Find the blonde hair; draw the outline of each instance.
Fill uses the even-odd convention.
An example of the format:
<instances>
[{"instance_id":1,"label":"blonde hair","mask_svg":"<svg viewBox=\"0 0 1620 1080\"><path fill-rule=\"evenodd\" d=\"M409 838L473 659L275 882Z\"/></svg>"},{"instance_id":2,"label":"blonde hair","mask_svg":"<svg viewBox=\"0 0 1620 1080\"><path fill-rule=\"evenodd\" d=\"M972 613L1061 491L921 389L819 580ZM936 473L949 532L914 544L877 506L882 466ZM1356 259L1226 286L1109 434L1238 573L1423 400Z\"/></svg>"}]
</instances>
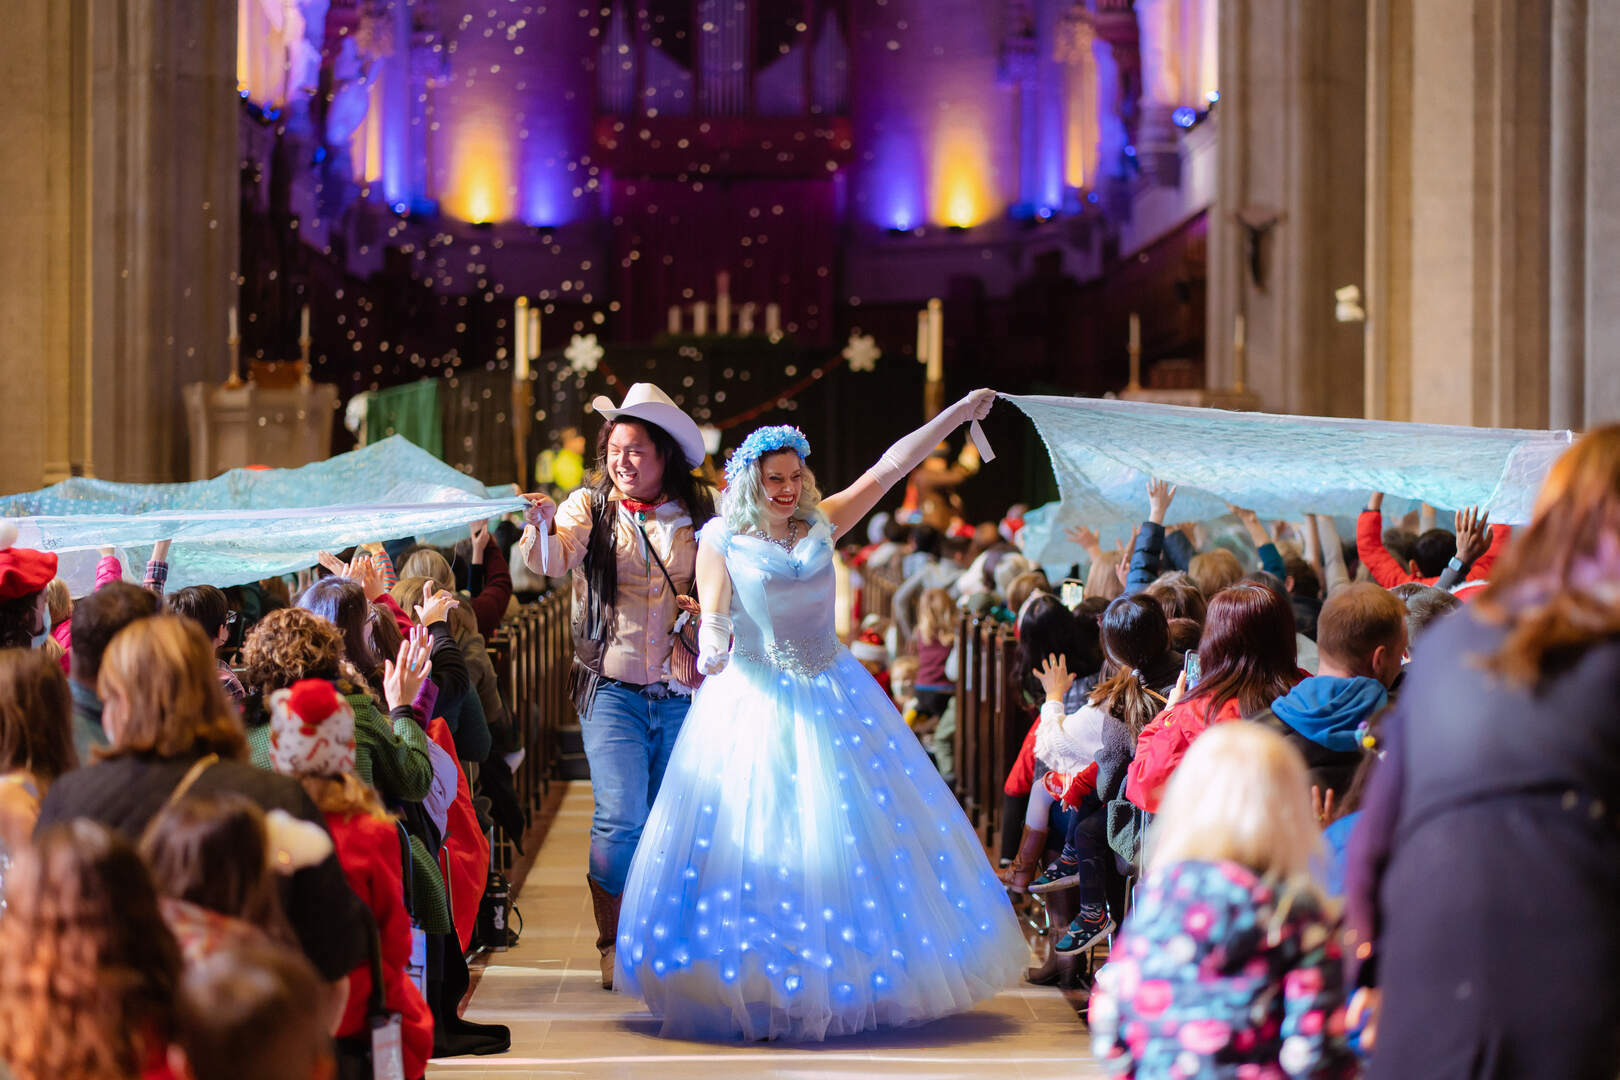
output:
<instances>
[{"instance_id":1,"label":"blonde hair","mask_svg":"<svg viewBox=\"0 0 1620 1080\"><path fill-rule=\"evenodd\" d=\"M1194 556L1189 562L1188 575L1205 598L1212 598L1223 589L1242 581L1244 574L1243 566L1235 554L1224 548L1216 548Z\"/></svg>"},{"instance_id":2,"label":"blonde hair","mask_svg":"<svg viewBox=\"0 0 1620 1080\"><path fill-rule=\"evenodd\" d=\"M924 590L918 606L918 619L916 627L916 637L919 642L934 645L952 645L955 641L959 613L948 591L938 588Z\"/></svg>"},{"instance_id":3,"label":"blonde hair","mask_svg":"<svg viewBox=\"0 0 1620 1080\"><path fill-rule=\"evenodd\" d=\"M440 552L431 548L418 548L407 557L397 570L397 577L400 581L410 577L426 577L431 579L441 588L447 591L455 592L455 580L450 564Z\"/></svg>"},{"instance_id":4,"label":"blonde hair","mask_svg":"<svg viewBox=\"0 0 1620 1080\"><path fill-rule=\"evenodd\" d=\"M738 473L721 494L719 510L728 528L736 533L763 527L766 498L763 481L764 461L783 453L798 454L790 448L766 454ZM811 526L825 519L819 508L821 497L814 473L801 457L802 487L799 502L793 516Z\"/></svg>"},{"instance_id":5,"label":"blonde hair","mask_svg":"<svg viewBox=\"0 0 1620 1080\"><path fill-rule=\"evenodd\" d=\"M1233 861L1275 881L1310 884L1310 862L1321 846L1319 827L1310 802L1308 772L1301 756L1281 735L1243 720L1214 725L1197 738L1170 779L1151 828L1147 864L1149 874L1173 863L1191 860Z\"/></svg>"},{"instance_id":6,"label":"blonde hair","mask_svg":"<svg viewBox=\"0 0 1620 1080\"><path fill-rule=\"evenodd\" d=\"M72 600L67 583L59 577L51 580L46 586L44 591L48 610L52 624L59 624L68 619L72 610Z\"/></svg>"},{"instance_id":7,"label":"blonde hair","mask_svg":"<svg viewBox=\"0 0 1620 1080\"><path fill-rule=\"evenodd\" d=\"M165 759L199 756L212 752L229 759L247 760L249 748L240 718L221 683L213 646L197 623L178 615L157 615L134 622L115 635L103 659L96 686L109 727L117 731L117 740L105 757L147 753Z\"/></svg>"},{"instance_id":8,"label":"blonde hair","mask_svg":"<svg viewBox=\"0 0 1620 1080\"><path fill-rule=\"evenodd\" d=\"M390 596L406 613L414 618L416 607L421 604L426 585L430 582L438 583L434 577L421 574L408 575L401 573L395 585L390 591Z\"/></svg>"},{"instance_id":9,"label":"blonde hair","mask_svg":"<svg viewBox=\"0 0 1620 1080\"><path fill-rule=\"evenodd\" d=\"M397 819L383 804L376 790L350 771L337 777L300 776L298 781L322 814L334 813L346 816L363 815L392 825Z\"/></svg>"}]
</instances>

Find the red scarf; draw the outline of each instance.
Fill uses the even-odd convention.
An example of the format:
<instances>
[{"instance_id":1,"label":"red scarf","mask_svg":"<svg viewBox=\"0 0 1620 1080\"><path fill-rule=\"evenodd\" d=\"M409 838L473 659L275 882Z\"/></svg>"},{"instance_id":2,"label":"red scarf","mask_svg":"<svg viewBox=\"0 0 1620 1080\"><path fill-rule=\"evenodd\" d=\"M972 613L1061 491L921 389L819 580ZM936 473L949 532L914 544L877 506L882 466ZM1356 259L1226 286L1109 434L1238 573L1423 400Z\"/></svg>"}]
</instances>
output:
<instances>
[{"instance_id":1,"label":"red scarf","mask_svg":"<svg viewBox=\"0 0 1620 1080\"><path fill-rule=\"evenodd\" d=\"M634 514L641 515L650 514L666 501L666 497L661 496L656 502L646 503L625 497L621 499L621 504L628 510Z\"/></svg>"}]
</instances>

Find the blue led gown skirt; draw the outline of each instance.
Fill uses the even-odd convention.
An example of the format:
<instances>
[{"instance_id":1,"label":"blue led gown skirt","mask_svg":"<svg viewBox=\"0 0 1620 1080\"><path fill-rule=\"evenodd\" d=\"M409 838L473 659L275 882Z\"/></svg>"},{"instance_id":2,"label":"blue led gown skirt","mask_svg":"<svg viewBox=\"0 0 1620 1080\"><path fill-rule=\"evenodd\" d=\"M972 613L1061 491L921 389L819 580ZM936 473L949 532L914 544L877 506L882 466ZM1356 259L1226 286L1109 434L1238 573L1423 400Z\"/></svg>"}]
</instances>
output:
<instances>
[{"instance_id":1,"label":"blue led gown skirt","mask_svg":"<svg viewBox=\"0 0 1620 1080\"><path fill-rule=\"evenodd\" d=\"M734 653L726 671L705 681L685 722L633 862L622 898L615 987L643 999L671 1037L817 1040L875 1028L919 1023L964 1010L1019 980L1029 953L1005 893L967 819L916 739L879 686L831 633L831 545L822 527L789 555L754 538L724 536L733 582ZM805 627L803 601L822 594L828 622ZM784 638L788 627L807 632Z\"/></svg>"}]
</instances>

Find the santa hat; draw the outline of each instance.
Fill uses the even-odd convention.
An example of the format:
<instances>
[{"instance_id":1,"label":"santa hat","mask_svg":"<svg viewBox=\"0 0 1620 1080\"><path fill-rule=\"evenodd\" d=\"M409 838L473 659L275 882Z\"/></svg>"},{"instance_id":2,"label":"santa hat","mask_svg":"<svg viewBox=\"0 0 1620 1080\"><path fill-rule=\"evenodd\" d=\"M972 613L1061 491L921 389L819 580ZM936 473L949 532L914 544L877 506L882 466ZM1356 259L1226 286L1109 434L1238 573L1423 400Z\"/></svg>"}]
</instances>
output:
<instances>
[{"instance_id":1,"label":"santa hat","mask_svg":"<svg viewBox=\"0 0 1620 1080\"><path fill-rule=\"evenodd\" d=\"M887 647L881 635L874 629L867 629L851 644L851 654L861 662L887 663L889 657Z\"/></svg>"},{"instance_id":2,"label":"santa hat","mask_svg":"<svg viewBox=\"0 0 1620 1080\"><path fill-rule=\"evenodd\" d=\"M15 600L40 591L56 576L58 561L57 554L15 547L18 531L15 525L0 520L0 602Z\"/></svg>"},{"instance_id":3,"label":"santa hat","mask_svg":"<svg viewBox=\"0 0 1620 1080\"><path fill-rule=\"evenodd\" d=\"M335 777L352 771L355 765L354 714L347 702L330 682L320 679L306 679L270 694L271 732L271 759L274 770L285 775Z\"/></svg>"}]
</instances>

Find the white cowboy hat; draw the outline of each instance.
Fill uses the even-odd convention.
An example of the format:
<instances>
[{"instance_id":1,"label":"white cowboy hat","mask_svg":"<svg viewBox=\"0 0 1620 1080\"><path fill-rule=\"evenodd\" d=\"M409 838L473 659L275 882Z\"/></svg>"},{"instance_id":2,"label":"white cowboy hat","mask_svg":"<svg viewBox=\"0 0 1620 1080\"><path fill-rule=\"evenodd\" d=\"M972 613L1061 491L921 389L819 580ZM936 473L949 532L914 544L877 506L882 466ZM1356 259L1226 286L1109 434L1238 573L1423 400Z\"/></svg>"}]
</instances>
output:
<instances>
[{"instance_id":1,"label":"white cowboy hat","mask_svg":"<svg viewBox=\"0 0 1620 1080\"><path fill-rule=\"evenodd\" d=\"M642 420L655 425L667 432L679 446L686 459L688 468L697 468L705 459L705 444L699 426L679 408L663 390L651 383L636 383L629 390L622 405L616 408L607 396L597 396L592 403L593 410L608 420L624 417Z\"/></svg>"}]
</instances>

